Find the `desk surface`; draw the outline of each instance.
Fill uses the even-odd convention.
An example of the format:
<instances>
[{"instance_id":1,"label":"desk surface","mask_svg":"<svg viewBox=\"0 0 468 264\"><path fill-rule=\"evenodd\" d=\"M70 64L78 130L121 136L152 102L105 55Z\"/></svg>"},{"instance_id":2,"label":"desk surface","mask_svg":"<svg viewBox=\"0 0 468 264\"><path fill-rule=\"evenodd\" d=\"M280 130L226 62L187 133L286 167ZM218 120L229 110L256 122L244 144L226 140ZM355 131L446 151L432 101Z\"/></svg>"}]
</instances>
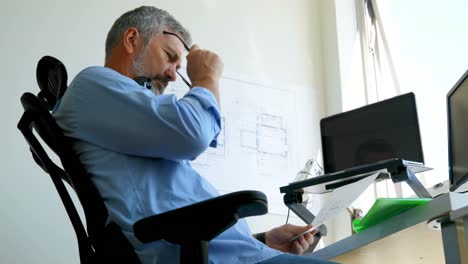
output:
<instances>
[{"instance_id":1,"label":"desk surface","mask_svg":"<svg viewBox=\"0 0 468 264\"><path fill-rule=\"evenodd\" d=\"M366 245L370 243L398 232L402 230L428 220L441 216L446 215L448 216L450 212L461 209L468 206L468 194L454 193L449 193L443 194L435 198L430 203L413 208L387 220L377 225L371 227L359 233L332 244L313 253L314 256L325 259L331 259L348 252Z\"/></svg>"},{"instance_id":2,"label":"desk surface","mask_svg":"<svg viewBox=\"0 0 468 264\"><path fill-rule=\"evenodd\" d=\"M424 221L416 225L403 230L357 249L351 251L330 260L340 263L353 264L415 264L424 264L445 263L444 258L444 254L442 238L440 230L431 230Z\"/></svg>"}]
</instances>

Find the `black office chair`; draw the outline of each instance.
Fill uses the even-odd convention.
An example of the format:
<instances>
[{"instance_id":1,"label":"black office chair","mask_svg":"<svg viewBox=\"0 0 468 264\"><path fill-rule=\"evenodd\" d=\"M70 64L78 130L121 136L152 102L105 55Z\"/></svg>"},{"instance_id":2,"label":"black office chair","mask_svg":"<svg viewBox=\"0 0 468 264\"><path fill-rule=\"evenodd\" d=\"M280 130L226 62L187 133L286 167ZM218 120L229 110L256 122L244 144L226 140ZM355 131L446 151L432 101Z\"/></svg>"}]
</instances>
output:
<instances>
[{"instance_id":1,"label":"black office chair","mask_svg":"<svg viewBox=\"0 0 468 264\"><path fill-rule=\"evenodd\" d=\"M49 111L65 92L67 86L66 69L60 61L52 57L45 56L38 63L37 77L41 92L36 96L30 93L24 93L20 99L25 111L17 126L24 136L30 147L35 162L49 174L61 198L77 236L81 263L140 263L133 247L126 238L117 224L113 222L107 223L108 217L108 212L103 200L92 181L72 149L71 140L64 135ZM207 263L208 255L208 242L231 226L235 224L239 218L267 213L267 199L263 193L256 191L242 191L221 196L140 220L134 226L134 232L137 238L145 243L163 239L180 245L180 263ZM86 230L63 181L67 182L76 193L84 212L87 226ZM60 159L63 169L52 161L34 134L34 129L47 145Z\"/></svg>"}]
</instances>

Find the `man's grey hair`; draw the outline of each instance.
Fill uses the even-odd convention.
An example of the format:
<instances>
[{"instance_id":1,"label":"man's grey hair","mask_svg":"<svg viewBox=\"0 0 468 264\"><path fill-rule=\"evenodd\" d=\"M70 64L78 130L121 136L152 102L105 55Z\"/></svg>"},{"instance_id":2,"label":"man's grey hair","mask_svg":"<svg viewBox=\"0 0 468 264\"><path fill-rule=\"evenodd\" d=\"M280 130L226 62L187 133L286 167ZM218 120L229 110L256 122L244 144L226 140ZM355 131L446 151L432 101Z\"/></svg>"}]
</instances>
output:
<instances>
[{"instance_id":1,"label":"man's grey hair","mask_svg":"<svg viewBox=\"0 0 468 264\"><path fill-rule=\"evenodd\" d=\"M116 20L107 35L105 46L105 60L107 61L113 49L117 46L125 31L131 27L135 27L139 32L142 37L144 47L148 44L151 38L156 35L161 34L164 30L168 30L178 34L188 46L191 46L191 37L189 31L184 28L171 14L164 10L149 6L141 6L124 14Z\"/></svg>"}]
</instances>

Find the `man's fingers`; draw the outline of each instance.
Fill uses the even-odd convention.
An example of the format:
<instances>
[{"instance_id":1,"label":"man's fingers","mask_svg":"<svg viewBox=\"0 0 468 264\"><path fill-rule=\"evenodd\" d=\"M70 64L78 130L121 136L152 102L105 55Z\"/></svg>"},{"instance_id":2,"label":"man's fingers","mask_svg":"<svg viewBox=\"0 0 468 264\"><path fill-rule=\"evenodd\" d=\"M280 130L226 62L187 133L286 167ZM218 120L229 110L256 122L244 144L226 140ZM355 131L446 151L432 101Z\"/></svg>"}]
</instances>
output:
<instances>
[{"instance_id":1,"label":"man's fingers","mask_svg":"<svg viewBox=\"0 0 468 264\"><path fill-rule=\"evenodd\" d=\"M298 242L299 242L301 246L303 251L305 250L309 247L309 243L307 239L306 241L306 239L304 236L300 238Z\"/></svg>"},{"instance_id":2,"label":"man's fingers","mask_svg":"<svg viewBox=\"0 0 468 264\"><path fill-rule=\"evenodd\" d=\"M303 252L302 248L299 242L297 240L295 241L294 241L292 246L291 251L292 254L301 255Z\"/></svg>"},{"instance_id":3,"label":"man's fingers","mask_svg":"<svg viewBox=\"0 0 468 264\"><path fill-rule=\"evenodd\" d=\"M319 230L318 229L315 229L309 234L316 235L314 234L318 233Z\"/></svg>"},{"instance_id":4,"label":"man's fingers","mask_svg":"<svg viewBox=\"0 0 468 264\"><path fill-rule=\"evenodd\" d=\"M294 241L291 247L291 253L299 255L303 254L303 253L307 248L308 250L309 245L308 241L303 237L301 237Z\"/></svg>"},{"instance_id":5,"label":"man's fingers","mask_svg":"<svg viewBox=\"0 0 468 264\"><path fill-rule=\"evenodd\" d=\"M314 237L313 232L312 233L308 233L304 235L304 236L306 240L310 244L314 241Z\"/></svg>"},{"instance_id":6,"label":"man's fingers","mask_svg":"<svg viewBox=\"0 0 468 264\"><path fill-rule=\"evenodd\" d=\"M198 45L197 44L193 44L191 47L189 52L200 49Z\"/></svg>"},{"instance_id":7,"label":"man's fingers","mask_svg":"<svg viewBox=\"0 0 468 264\"><path fill-rule=\"evenodd\" d=\"M304 244L300 242L299 243L299 239L297 240L293 243L293 245L291 249L291 253L298 255L302 255L305 249L307 249L308 245L308 243L306 248L304 248Z\"/></svg>"}]
</instances>

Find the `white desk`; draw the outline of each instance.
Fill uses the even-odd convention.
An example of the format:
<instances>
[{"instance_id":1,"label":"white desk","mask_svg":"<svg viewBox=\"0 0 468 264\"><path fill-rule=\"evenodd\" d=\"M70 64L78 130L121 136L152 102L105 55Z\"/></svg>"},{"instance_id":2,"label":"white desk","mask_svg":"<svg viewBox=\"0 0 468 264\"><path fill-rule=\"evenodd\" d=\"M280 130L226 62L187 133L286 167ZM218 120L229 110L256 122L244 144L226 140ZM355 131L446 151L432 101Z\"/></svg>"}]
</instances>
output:
<instances>
[{"instance_id":1,"label":"white desk","mask_svg":"<svg viewBox=\"0 0 468 264\"><path fill-rule=\"evenodd\" d=\"M377 225L371 227L357 234L351 236L312 253L312 255L325 259L331 259L353 250L359 248L375 241L393 234L407 228L432 219L437 219L441 223L445 262L452 264L462 263L461 248L467 244L468 240L468 194L452 193L447 193L435 198L430 203L413 208L387 220ZM455 221L463 221L464 233L461 243L457 233Z\"/></svg>"}]
</instances>

